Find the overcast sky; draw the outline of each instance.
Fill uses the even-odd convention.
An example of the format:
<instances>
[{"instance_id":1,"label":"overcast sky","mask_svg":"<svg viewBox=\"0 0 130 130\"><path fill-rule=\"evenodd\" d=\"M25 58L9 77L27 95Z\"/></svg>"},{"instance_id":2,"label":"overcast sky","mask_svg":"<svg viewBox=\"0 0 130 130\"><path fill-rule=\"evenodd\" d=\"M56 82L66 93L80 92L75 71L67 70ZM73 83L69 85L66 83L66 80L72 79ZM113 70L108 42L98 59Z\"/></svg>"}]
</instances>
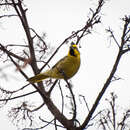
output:
<instances>
[{"instance_id":1,"label":"overcast sky","mask_svg":"<svg viewBox=\"0 0 130 130\"><path fill-rule=\"evenodd\" d=\"M108 38L108 34L105 31L106 28L110 27L114 30L117 37L119 41L120 32L123 25L121 19L125 15L130 15L130 0L108 0L102 10L102 24L95 26L95 28L92 35L89 35L80 42L81 46L80 50L81 54L81 60L82 60L80 69L78 73L70 80L73 82L74 86L73 90L77 95L81 94L85 96L87 101L90 106L92 105L97 95L100 91L111 70L113 64L117 54L117 50L118 50L116 45L112 40L111 44ZM87 18L89 15L89 8L95 8L97 4L96 0L36 0L26 0L25 3L28 9L27 14L30 27L34 28L40 35L43 32L45 32L47 36L46 39L47 43L51 44L55 48L69 36L72 32L77 30L84 26ZM130 59L129 61L130 54L126 54L122 59L118 70L116 74L124 80L113 82L108 89L103 98L101 103L105 104L104 99L109 96L110 92L114 91L119 97L117 101L121 106L126 108L130 107L130 94L129 96L130 88L130 68L129 70L130 63ZM0 42L3 43L21 43L25 41L24 33L23 35L23 30L19 22L16 18L6 18L4 21L3 18L0 22L0 37L1 35ZM16 128L8 121L7 114L6 110L1 110L0 124L0 129L9 130L15 130ZM55 57L51 64L53 65L55 61L67 54L68 49L69 45L64 45ZM17 84L22 85L26 83L24 79ZM4 83L5 81L1 81Z\"/></svg>"}]
</instances>

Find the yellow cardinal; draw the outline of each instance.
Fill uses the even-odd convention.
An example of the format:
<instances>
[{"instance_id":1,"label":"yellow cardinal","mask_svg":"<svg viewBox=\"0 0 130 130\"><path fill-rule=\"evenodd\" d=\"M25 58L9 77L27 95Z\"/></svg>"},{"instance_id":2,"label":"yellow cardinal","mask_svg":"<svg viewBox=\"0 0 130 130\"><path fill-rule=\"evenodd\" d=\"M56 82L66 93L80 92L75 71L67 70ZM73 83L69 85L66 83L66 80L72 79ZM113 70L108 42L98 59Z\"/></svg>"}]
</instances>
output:
<instances>
[{"instance_id":1,"label":"yellow cardinal","mask_svg":"<svg viewBox=\"0 0 130 130\"><path fill-rule=\"evenodd\" d=\"M52 68L46 71L35 76L28 79L29 82L32 83L36 83L41 81L47 78L63 79L68 79L75 75L77 72L80 66L80 53L78 49L76 44L72 43L69 49L68 55L63 58L56 63Z\"/></svg>"}]
</instances>

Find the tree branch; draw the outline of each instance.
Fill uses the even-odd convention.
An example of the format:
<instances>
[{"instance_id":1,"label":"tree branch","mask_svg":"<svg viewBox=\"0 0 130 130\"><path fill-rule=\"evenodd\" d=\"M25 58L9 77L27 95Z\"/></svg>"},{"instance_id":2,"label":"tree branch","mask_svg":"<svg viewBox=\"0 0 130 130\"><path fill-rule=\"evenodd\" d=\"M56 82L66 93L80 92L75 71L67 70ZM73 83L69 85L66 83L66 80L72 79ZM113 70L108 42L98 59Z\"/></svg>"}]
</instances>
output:
<instances>
[{"instance_id":1,"label":"tree branch","mask_svg":"<svg viewBox=\"0 0 130 130\"><path fill-rule=\"evenodd\" d=\"M98 105L100 101L106 90L110 84L113 77L116 71L121 58L124 53L121 52L123 52L123 48L126 42L125 41L125 36L127 29L128 25L128 21L126 19L124 26L122 35L121 40L122 38L121 43L121 45L116 59L115 64L114 64L111 72L102 89L98 95L89 113L82 125L78 128L83 129L88 125L88 124L90 120Z\"/></svg>"},{"instance_id":2,"label":"tree branch","mask_svg":"<svg viewBox=\"0 0 130 130\"><path fill-rule=\"evenodd\" d=\"M81 39L88 30L89 33L89 30L88 29L93 27L95 24L100 23L100 16L99 18L98 14L100 11L104 3L104 0L99 0L99 4L95 12L94 11L92 17L87 20L89 21L87 21L85 26L79 30L78 30L75 32L74 32L68 37L60 44L52 55L48 60L41 68L39 71L39 74L43 69L51 60L62 46L66 43L71 39L75 37L78 37L76 43L77 45ZM79 37L78 34L81 33L81 34Z\"/></svg>"},{"instance_id":3,"label":"tree branch","mask_svg":"<svg viewBox=\"0 0 130 130\"><path fill-rule=\"evenodd\" d=\"M14 14L10 15L1 15L0 18L8 17L19 16L17 15Z\"/></svg>"},{"instance_id":4,"label":"tree branch","mask_svg":"<svg viewBox=\"0 0 130 130\"><path fill-rule=\"evenodd\" d=\"M77 110L76 102L74 94L72 90L72 86L71 85L66 78L65 80L68 86L68 88L71 94L73 101L74 108L73 109L73 116L71 120L74 121L76 120Z\"/></svg>"},{"instance_id":5,"label":"tree branch","mask_svg":"<svg viewBox=\"0 0 130 130\"><path fill-rule=\"evenodd\" d=\"M110 37L111 38L112 37L119 48L120 48L120 46L114 35L112 30L110 28L105 30L111 34Z\"/></svg>"},{"instance_id":6,"label":"tree branch","mask_svg":"<svg viewBox=\"0 0 130 130\"><path fill-rule=\"evenodd\" d=\"M47 123L48 124L54 125L56 124L52 123L54 120L53 118L53 120L49 122L50 121L46 121L40 117L38 118L43 122ZM59 127L64 128L66 128L60 125L57 125ZM42 129L46 127L46 125L40 128L42 128Z\"/></svg>"},{"instance_id":7,"label":"tree branch","mask_svg":"<svg viewBox=\"0 0 130 130\"><path fill-rule=\"evenodd\" d=\"M31 28L29 29L33 31L32 32L40 39L40 42L41 40L44 45L46 50L47 48L47 46L45 42L37 33L33 28Z\"/></svg>"},{"instance_id":8,"label":"tree branch","mask_svg":"<svg viewBox=\"0 0 130 130\"><path fill-rule=\"evenodd\" d=\"M62 113L63 115L64 109L64 99L63 92L61 88L60 81L58 83L61 94L62 100L62 111L61 109Z\"/></svg>"},{"instance_id":9,"label":"tree branch","mask_svg":"<svg viewBox=\"0 0 130 130\"><path fill-rule=\"evenodd\" d=\"M16 67L16 69L17 67L19 71L27 80L28 78L28 76L23 72L19 66L13 59L10 55L8 55L12 62Z\"/></svg>"},{"instance_id":10,"label":"tree branch","mask_svg":"<svg viewBox=\"0 0 130 130\"><path fill-rule=\"evenodd\" d=\"M17 96L11 98L5 99L0 99L0 101L8 101L16 99L30 95L35 93L38 92L37 90L35 91L33 91L29 93Z\"/></svg>"},{"instance_id":11,"label":"tree branch","mask_svg":"<svg viewBox=\"0 0 130 130\"><path fill-rule=\"evenodd\" d=\"M20 19L23 26L24 30L25 31L29 46L30 53L31 59L31 65L34 73L37 74L38 74L38 66L37 68L35 53L33 43L33 38L31 36L28 23L26 16L26 13L27 9L24 10L22 6L22 4L20 0L18 0L18 1L17 5L14 0L12 0L13 5Z\"/></svg>"},{"instance_id":12,"label":"tree branch","mask_svg":"<svg viewBox=\"0 0 130 130\"><path fill-rule=\"evenodd\" d=\"M19 56L9 51L1 44L0 45L0 50L1 50L8 55L9 55L21 61L25 62L27 59Z\"/></svg>"},{"instance_id":13,"label":"tree branch","mask_svg":"<svg viewBox=\"0 0 130 130\"><path fill-rule=\"evenodd\" d=\"M58 79L55 80L55 81L47 93L49 94L47 95L50 95L55 86L58 81Z\"/></svg>"}]
</instances>

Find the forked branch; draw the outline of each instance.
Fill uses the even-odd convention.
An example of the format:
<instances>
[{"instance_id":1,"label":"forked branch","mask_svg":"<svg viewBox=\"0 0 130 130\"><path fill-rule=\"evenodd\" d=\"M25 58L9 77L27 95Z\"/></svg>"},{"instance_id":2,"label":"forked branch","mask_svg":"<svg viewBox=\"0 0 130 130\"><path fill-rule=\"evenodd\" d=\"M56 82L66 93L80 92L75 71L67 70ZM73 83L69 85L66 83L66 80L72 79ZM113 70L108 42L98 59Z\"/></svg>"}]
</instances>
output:
<instances>
[{"instance_id":1,"label":"forked branch","mask_svg":"<svg viewBox=\"0 0 130 130\"><path fill-rule=\"evenodd\" d=\"M110 74L104 85L102 89L98 95L88 115L83 123L83 124L78 128L83 129L87 126L89 122L92 117L92 116L96 109L98 105L106 90L109 86L116 71L119 64L121 58L124 53L123 54L124 50L124 47L127 41L126 42L126 38L128 34L129 33L126 33L129 28L129 26L128 26L130 23L130 19L129 17L125 17L124 20L124 25L121 39L120 48L118 52L118 54L112 69Z\"/></svg>"}]
</instances>

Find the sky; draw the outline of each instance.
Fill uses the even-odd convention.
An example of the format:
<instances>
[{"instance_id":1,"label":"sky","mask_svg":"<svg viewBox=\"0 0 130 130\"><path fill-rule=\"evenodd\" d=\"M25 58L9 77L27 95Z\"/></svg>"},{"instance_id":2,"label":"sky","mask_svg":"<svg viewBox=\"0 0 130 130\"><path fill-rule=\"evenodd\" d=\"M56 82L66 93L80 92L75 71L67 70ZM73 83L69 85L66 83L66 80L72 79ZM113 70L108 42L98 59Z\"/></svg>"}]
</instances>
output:
<instances>
[{"instance_id":1,"label":"sky","mask_svg":"<svg viewBox=\"0 0 130 130\"><path fill-rule=\"evenodd\" d=\"M129 9L130 1L128 0L108 0L104 6L102 10L102 22L100 25L96 25L92 35L88 35L80 42L81 46L80 50L81 54L81 66L79 71L71 80L74 86L73 90L77 96L81 94L85 96L88 103L90 107L91 107L97 95L100 91L108 76L114 63L115 59L117 55L117 49L118 51L117 45L112 41L111 43L108 37L109 36L104 29L111 27L114 32L115 36L117 36L117 40L120 41L121 29L123 25L121 18L125 16L123 15L130 14L130 7ZM39 34L46 33L46 39L47 43L51 45L55 50L58 45L64 41L64 39L71 35L72 31L76 31L84 26L89 15L89 8L95 8L97 4L95 0L49 0L39 0L35 1L29 0L25 0L25 4L28 9L27 14L30 27L35 29ZM118 95L117 104L126 109L130 107L130 97L129 93L130 89L129 87L130 83L130 71L129 69L130 63L129 59L130 55L128 52L122 59L116 74L117 75L122 78L122 80L116 81L111 84L106 92L103 97L100 103L99 108L104 108L107 106L105 100L106 97L110 97L110 92L114 92ZM0 19L0 35L2 35L2 38L0 38L0 43L22 43L26 41L25 35L23 31L22 27L17 18L7 18L5 19ZM18 129L9 122L8 121L7 113L8 107L7 110L0 109L1 116L0 121L2 125L0 125L0 129L13 130ZM68 49L69 45L64 45L59 51L49 65L54 65L55 62L67 54ZM23 85L27 82L20 77L16 87ZM1 85L7 83L3 79L0 84ZM10 80L10 82L13 86L14 79ZM14 68L12 68L10 72L14 72ZM95 130L94 128L90 128L90 130ZM84 116L84 112L80 115ZM7 87L11 85L7 84ZM29 75L32 76L32 74Z\"/></svg>"}]
</instances>

